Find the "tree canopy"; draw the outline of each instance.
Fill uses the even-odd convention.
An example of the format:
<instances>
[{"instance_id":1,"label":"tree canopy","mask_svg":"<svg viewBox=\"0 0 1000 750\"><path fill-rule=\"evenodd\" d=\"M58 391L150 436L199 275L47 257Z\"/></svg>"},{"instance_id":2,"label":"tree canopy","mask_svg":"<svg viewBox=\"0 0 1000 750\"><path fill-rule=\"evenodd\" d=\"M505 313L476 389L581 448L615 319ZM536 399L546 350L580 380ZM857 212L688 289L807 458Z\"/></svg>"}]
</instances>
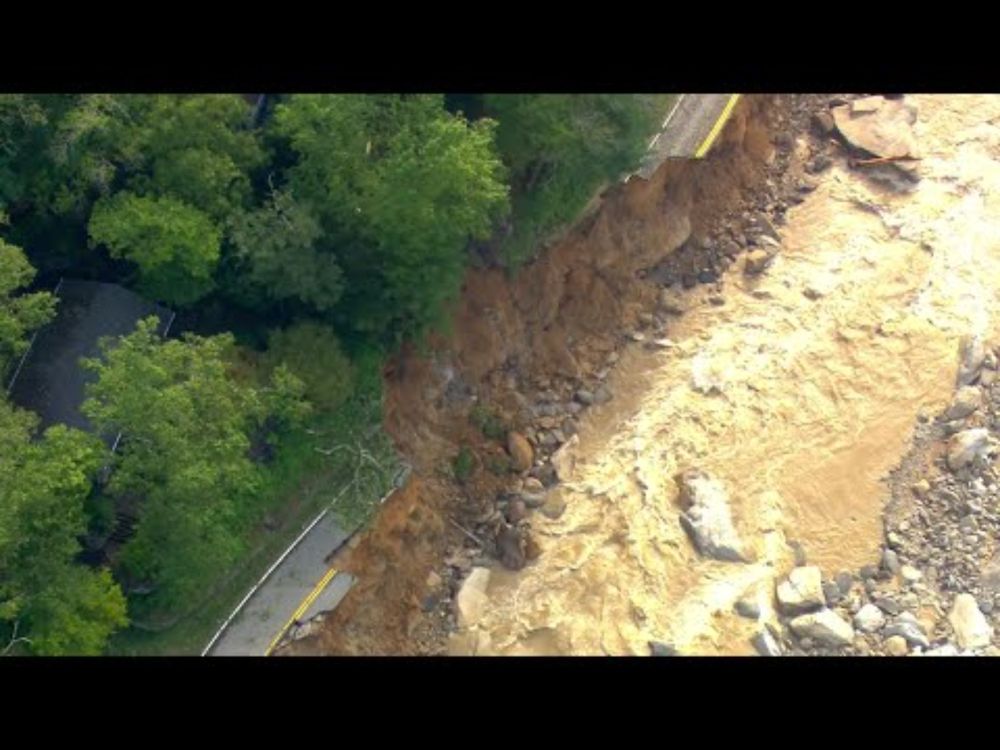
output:
<instances>
[{"instance_id":1,"label":"tree canopy","mask_svg":"<svg viewBox=\"0 0 1000 750\"><path fill-rule=\"evenodd\" d=\"M356 330L390 341L420 333L441 321L444 303L458 293L468 240L488 236L495 221L504 214L508 207L503 167L493 147L495 124L485 119L471 125L444 109L442 96L295 95L276 109L274 131L288 140L298 159L289 172L288 183L294 195L311 206L323 222L346 278L340 320Z\"/></svg>"},{"instance_id":2,"label":"tree canopy","mask_svg":"<svg viewBox=\"0 0 1000 750\"><path fill-rule=\"evenodd\" d=\"M139 270L139 289L150 297L172 304L185 304L193 302L206 294L213 286L213 272L220 256L220 231L202 211L170 197L153 198L122 192L101 200L95 205L89 224L89 231L93 242L106 245L113 257L125 258L135 263Z\"/></svg>"},{"instance_id":3,"label":"tree canopy","mask_svg":"<svg viewBox=\"0 0 1000 750\"><path fill-rule=\"evenodd\" d=\"M28 285L34 277L35 272L22 251L0 239L0 385L5 384L12 364L27 348L29 334L50 320L55 311L55 298L48 292L13 295Z\"/></svg>"},{"instance_id":4,"label":"tree canopy","mask_svg":"<svg viewBox=\"0 0 1000 750\"><path fill-rule=\"evenodd\" d=\"M28 638L31 652L42 654L98 654L111 633L126 624L125 599L107 570L93 570L75 562L86 525L84 502L91 490L93 476L104 460L104 448L93 436L59 425L49 428L40 439L33 439L38 418L0 400L0 621L11 635L16 622L18 636Z\"/></svg>"},{"instance_id":5,"label":"tree canopy","mask_svg":"<svg viewBox=\"0 0 1000 750\"><path fill-rule=\"evenodd\" d=\"M507 257L514 263L527 259L546 235L574 220L602 183L617 180L628 169L637 165L646 149L649 138L657 129L664 113L667 97L661 95L594 94L496 94L484 96L485 112L498 120L497 145L510 170L514 205L514 229L506 244Z\"/></svg>"},{"instance_id":6,"label":"tree canopy","mask_svg":"<svg viewBox=\"0 0 1000 750\"><path fill-rule=\"evenodd\" d=\"M156 332L157 318L143 320L134 333L104 347L104 358L85 363L98 377L89 387L84 411L102 434L124 433L108 488L113 496L138 498L141 512L135 535L124 547L121 563L128 578L155 586L155 602L165 605L183 600L219 570L225 570L241 550L241 529L246 522L260 481L259 468L250 457L253 433L272 415L290 416L290 405L300 402L302 384L283 370L269 388L259 390L238 381L229 373L234 344L231 334L205 338L187 334L182 340L161 341Z\"/></svg>"}]
</instances>

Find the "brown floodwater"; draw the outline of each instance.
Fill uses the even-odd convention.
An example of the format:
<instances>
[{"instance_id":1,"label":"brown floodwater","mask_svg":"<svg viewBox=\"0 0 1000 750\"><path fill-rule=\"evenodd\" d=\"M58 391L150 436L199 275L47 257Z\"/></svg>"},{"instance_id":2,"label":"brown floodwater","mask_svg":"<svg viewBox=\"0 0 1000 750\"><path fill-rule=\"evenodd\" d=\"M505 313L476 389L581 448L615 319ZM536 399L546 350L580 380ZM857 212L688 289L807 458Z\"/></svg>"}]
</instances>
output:
<instances>
[{"instance_id":1,"label":"brown floodwater","mask_svg":"<svg viewBox=\"0 0 1000 750\"><path fill-rule=\"evenodd\" d=\"M942 409L953 393L960 337L974 333L995 341L1000 300L1000 96L912 96L920 114L915 130L921 149L921 182L912 194L895 194L837 166L823 174L819 188L789 212L778 257L763 277L748 280L735 269L725 278L725 306L705 304L703 289L690 292L687 314L663 331L677 346L653 353L636 344L626 352L608 379L615 399L591 410L581 423L574 470L564 483L567 510L559 520L532 520L545 554L519 573L495 571L484 617L456 650L501 654L647 654L649 640L673 641L684 654L747 654L753 624L732 614L732 605L749 587L757 586L766 611L775 579L792 565L789 541L797 541L826 577L876 561L881 541L881 512L887 493L882 481L906 451L918 413ZM718 476L730 493L736 526L756 556L748 565L700 559L679 526L674 475L692 465Z\"/></svg>"}]
</instances>

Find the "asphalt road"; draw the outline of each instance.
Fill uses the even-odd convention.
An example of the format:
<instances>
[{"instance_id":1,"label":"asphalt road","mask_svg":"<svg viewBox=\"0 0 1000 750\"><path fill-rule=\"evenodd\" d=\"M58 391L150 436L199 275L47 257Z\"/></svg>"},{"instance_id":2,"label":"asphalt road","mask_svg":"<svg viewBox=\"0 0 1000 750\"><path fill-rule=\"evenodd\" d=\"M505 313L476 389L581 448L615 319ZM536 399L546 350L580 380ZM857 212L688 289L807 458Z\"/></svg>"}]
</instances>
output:
<instances>
[{"instance_id":1,"label":"asphalt road","mask_svg":"<svg viewBox=\"0 0 1000 750\"><path fill-rule=\"evenodd\" d=\"M333 609L348 592L355 581L349 574L333 572L325 560L345 542L349 535L337 525L332 513L328 513L305 534L294 548L247 602L206 654L212 656L265 656L273 649L294 619L304 622L320 612Z\"/></svg>"},{"instance_id":2,"label":"asphalt road","mask_svg":"<svg viewBox=\"0 0 1000 750\"><path fill-rule=\"evenodd\" d=\"M728 94L682 94L665 119L661 132L651 142L649 152L636 174L647 180L667 158L700 158L707 153L735 105L738 95Z\"/></svg>"}]
</instances>

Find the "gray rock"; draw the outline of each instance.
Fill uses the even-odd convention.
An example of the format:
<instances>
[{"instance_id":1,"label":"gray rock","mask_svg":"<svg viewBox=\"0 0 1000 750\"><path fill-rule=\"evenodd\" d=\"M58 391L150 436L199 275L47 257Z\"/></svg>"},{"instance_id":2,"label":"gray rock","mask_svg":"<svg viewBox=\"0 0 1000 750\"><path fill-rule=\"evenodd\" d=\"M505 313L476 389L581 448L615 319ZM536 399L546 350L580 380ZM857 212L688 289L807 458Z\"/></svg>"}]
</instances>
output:
<instances>
[{"instance_id":1,"label":"gray rock","mask_svg":"<svg viewBox=\"0 0 1000 750\"><path fill-rule=\"evenodd\" d=\"M586 405L592 405L594 402L594 393L586 389L578 389L575 394L575 399L580 403Z\"/></svg>"},{"instance_id":2,"label":"gray rock","mask_svg":"<svg viewBox=\"0 0 1000 750\"><path fill-rule=\"evenodd\" d=\"M533 509L539 508L546 503L546 495L544 491L536 492L531 492L523 491L519 496L526 506Z\"/></svg>"},{"instance_id":3,"label":"gray rock","mask_svg":"<svg viewBox=\"0 0 1000 750\"><path fill-rule=\"evenodd\" d=\"M544 489L544 485L536 477L527 477L523 483L523 491L528 492L542 492Z\"/></svg>"},{"instance_id":4,"label":"gray rock","mask_svg":"<svg viewBox=\"0 0 1000 750\"><path fill-rule=\"evenodd\" d=\"M884 569L895 575L900 570L900 566L897 553L893 549L886 548L883 553L882 565Z\"/></svg>"},{"instance_id":5,"label":"gray rock","mask_svg":"<svg viewBox=\"0 0 1000 750\"><path fill-rule=\"evenodd\" d=\"M950 469L956 471L973 462L977 457L986 455L990 451L989 431L984 428L974 428L961 431L952 436L948 443L947 462Z\"/></svg>"},{"instance_id":6,"label":"gray rock","mask_svg":"<svg viewBox=\"0 0 1000 750\"><path fill-rule=\"evenodd\" d=\"M930 643L920 624L916 620L910 613L902 613L895 621L884 628L883 635L887 637L895 636L899 636L903 638L912 646L919 646L923 648L928 648Z\"/></svg>"},{"instance_id":7,"label":"gray rock","mask_svg":"<svg viewBox=\"0 0 1000 750\"><path fill-rule=\"evenodd\" d=\"M752 636L751 643L759 655L764 656L782 656L782 650L780 645L766 628L760 630Z\"/></svg>"},{"instance_id":8,"label":"gray rock","mask_svg":"<svg viewBox=\"0 0 1000 750\"><path fill-rule=\"evenodd\" d=\"M963 386L957 392L951 404L944 414L945 420L951 420L962 419L968 416L977 410L981 405L982 401L982 397L979 389L973 386Z\"/></svg>"},{"instance_id":9,"label":"gray rock","mask_svg":"<svg viewBox=\"0 0 1000 750\"><path fill-rule=\"evenodd\" d=\"M594 403L599 404L605 403L611 400L613 396L612 392L607 386L602 384L594 393Z\"/></svg>"},{"instance_id":10,"label":"gray rock","mask_svg":"<svg viewBox=\"0 0 1000 750\"><path fill-rule=\"evenodd\" d=\"M800 637L807 637L829 646L837 647L849 645L853 642L855 635L853 627L833 611L828 609L823 609L817 612L801 615L790 621L789 625L792 631Z\"/></svg>"},{"instance_id":11,"label":"gray rock","mask_svg":"<svg viewBox=\"0 0 1000 750\"><path fill-rule=\"evenodd\" d=\"M849 571L843 571L837 574L836 581L837 585L843 594L848 594L852 588L853 582L853 577Z\"/></svg>"},{"instance_id":12,"label":"gray rock","mask_svg":"<svg viewBox=\"0 0 1000 750\"><path fill-rule=\"evenodd\" d=\"M828 135L835 129L835 123L832 114L827 110L815 112L812 118L812 125L818 130L821 135Z\"/></svg>"},{"instance_id":13,"label":"gray rock","mask_svg":"<svg viewBox=\"0 0 1000 750\"><path fill-rule=\"evenodd\" d=\"M835 582L829 581L823 583L822 587L825 601L828 607L832 607L839 603L844 597L838 586Z\"/></svg>"},{"instance_id":14,"label":"gray rock","mask_svg":"<svg viewBox=\"0 0 1000 750\"><path fill-rule=\"evenodd\" d=\"M982 340L979 336L963 337L960 348L960 363L957 380L959 386L971 384L975 379L984 363L986 351Z\"/></svg>"},{"instance_id":15,"label":"gray rock","mask_svg":"<svg viewBox=\"0 0 1000 750\"><path fill-rule=\"evenodd\" d=\"M779 605L785 614L795 614L823 607L825 603L825 599L822 584L821 573L818 567L812 566L804 566L793 569L786 580L778 584L776 594Z\"/></svg>"},{"instance_id":16,"label":"gray rock","mask_svg":"<svg viewBox=\"0 0 1000 750\"><path fill-rule=\"evenodd\" d=\"M876 566L870 565L864 565L860 570L860 577L864 580L874 578L877 573L877 569Z\"/></svg>"},{"instance_id":17,"label":"gray rock","mask_svg":"<svg viewBox=\"0 0 1000 750\"><path fill-rule=\"evenodd\" d=\"M869 633L878 631L885 623L885 617L880 609L873 604L869 603L864 605L854 616L854 625L861 631Z\"/></svg>"},{"instance_id":18,"label":"gray rock","mask_svg":"<svg viewBox=\"0 0 1000 750\"><path fill-rule=\"evenodd\" d=\"M760 606L754 598L748 597L744 597L737 601L734 608L737 614L746 618L755 620L759 619L761 613Z\"/></svg>"},{"instance_id":19,"label":"gray rock","mask_svg":"<svg viewBox=\"0 0 1000 750\"><path fill-rule=\"evenodd\" d=\"M732 521L727 492L720 482L704 472L692 469L677 475L676 480L680 487L680 500L683 511L680 517L681 525L692 540L699 553L707 557L734 562L744 562L748 560L743 543L737 533Z\"/></svg>"},{"instance_id":20,"label":"gray rock","mask_svg":"<svg viewBox=\"0 0 1000 750\"><path fill-rule=\"evenodd\" d=\"M649 641L648 644L651 652L651 656L658 657L676 656L678 652L672 644L656 641Z\"/></svg>"},{"instance_id":21,"label":"gray rock","mask_svg":"<svg viewBox=\"0 0 1000 750\"><path fill-rule=\"evenodd\" d=\"M973 596L966 593L957 595L948 619L955 633L957 643L960 649L968 649L981 648L989 645L993 634L993 630L978 606Z\"/></svg>"},{"instance_id":22,"label":"gray rock","mask_svg":"<svg viewBox=\"0 0 1000 750\"><path fill-rule=\"evenodd\" d=\"M795 565L798 567L807 566L807 558L805 550L801 543L794 541L790 541L789 546L793 552Z\"/></svg>"},{"instance_id":23,"label":"gray rock","mask_svg":"<svg viewBox=\"0 0 1000 750\"><path fill-rule=\"evenodd\" d=\"M898 615L902 610L901 606L895 601L886 597L874 597L874 604L885 613L891 615Z\"/></svg>"}]
</instances>

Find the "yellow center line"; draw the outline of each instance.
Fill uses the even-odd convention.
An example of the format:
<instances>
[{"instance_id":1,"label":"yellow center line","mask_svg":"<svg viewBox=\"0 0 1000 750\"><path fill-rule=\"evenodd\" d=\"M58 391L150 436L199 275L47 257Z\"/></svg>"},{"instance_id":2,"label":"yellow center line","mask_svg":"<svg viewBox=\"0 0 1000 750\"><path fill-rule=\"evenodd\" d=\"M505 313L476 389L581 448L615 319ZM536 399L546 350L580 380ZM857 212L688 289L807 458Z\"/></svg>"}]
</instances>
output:
<instances>
[{"instance_id":1,"label":"yellow center line","mask_svg":"<svg viewBox=\"0 0 1000 750\"><path fill-rule=\"evenodd\" d=\"M281 628L270 643L265 651L265 656L269 656L280 641L291 625L303 615L332 579L339 572L334 568L330 568L313 588L290 617Z\"/></svg>"},{"instance_id":2,"label":"yellow center line","mask_svg":"<svg viewBox=\"0 0 1000 750\"><path fill-rule=\"evenodd\" d=\"M706 138L698 148L695 153L695 158L702 158L709 150L731 114L733 109L740 98L740 94L731 94L729 100L725 107Z\"/></svg>"}]
</instances>

